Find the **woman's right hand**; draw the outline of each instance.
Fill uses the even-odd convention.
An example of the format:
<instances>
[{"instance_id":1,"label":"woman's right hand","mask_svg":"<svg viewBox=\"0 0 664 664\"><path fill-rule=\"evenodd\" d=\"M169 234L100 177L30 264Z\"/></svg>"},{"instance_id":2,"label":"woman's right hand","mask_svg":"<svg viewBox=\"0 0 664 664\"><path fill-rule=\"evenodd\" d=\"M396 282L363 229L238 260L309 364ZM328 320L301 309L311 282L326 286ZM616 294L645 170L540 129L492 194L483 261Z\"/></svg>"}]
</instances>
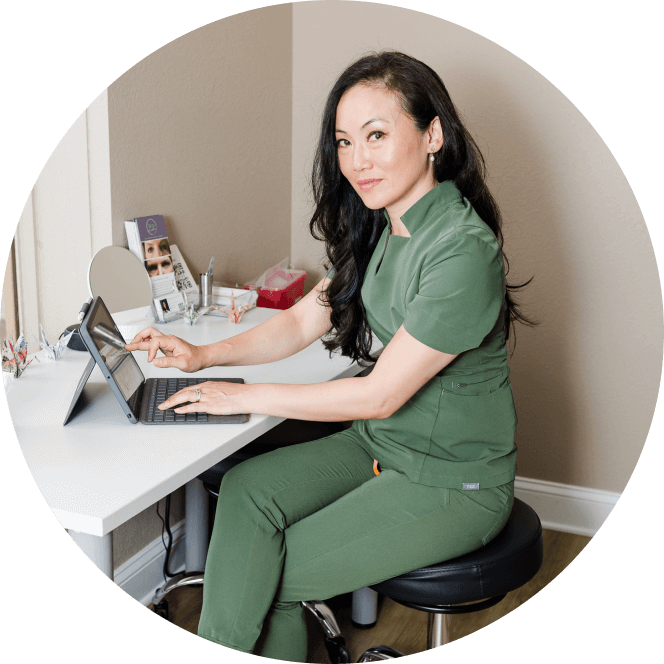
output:
<instances>
[{"instance_id":1,"label":"woman's right hand","mask_svg":"<svg viewBox=\"0 0 664 664\"><path fill-rule=\"evenodd\" d=\"M194 372L207 367L205 353L202 348L191 344L173 335L166 335L152 327L148 327L137 334L130 343L125 345L125 349L130 351L139 350L148 352L148 362L153 362L154 366L161 368L175 367L184 372ZM155 357L160 349L165 357Z\"/></svg>"}]
</instances>

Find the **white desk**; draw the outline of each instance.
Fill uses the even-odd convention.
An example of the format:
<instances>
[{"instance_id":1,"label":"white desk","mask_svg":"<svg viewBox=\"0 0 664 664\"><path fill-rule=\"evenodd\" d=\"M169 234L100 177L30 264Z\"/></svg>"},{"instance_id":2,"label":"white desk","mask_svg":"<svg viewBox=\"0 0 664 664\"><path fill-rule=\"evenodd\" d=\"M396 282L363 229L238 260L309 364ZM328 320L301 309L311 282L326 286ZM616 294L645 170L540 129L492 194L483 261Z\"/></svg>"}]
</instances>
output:
<instances>
[{"instance_id":1,"label":"white desk","mask_svg":"<svg viewBox=\"0 0 664 664\"><path fill-rule=\"evenodd\" d=\"M281 422L283 418L253 415L247 424L175 426L150 426L129 423L98 368L93 369L86 389L96 397L66 427L62 424L81 374L89 359L89 354L68 350L58 362L33 362L22 377L15 381L8 395L8 404L20 445L32 474L42 494L62 525L102 570L112 579L112 530L187 483L186 530L187 535L186 568L198 570L205 557L203 540L205 495L197 475ZM247 383L315 383L355 375L362 369L336 354L330 359L321 342L317 342L290 358L269 364L238 367L214 367L195 374L202 377L243 377ZM156 326L165 333L173 334L199 345L234 336L262 322L278 312L270 309L255 308L245 313L240 323L235 326L225 318L205 316L192 327L181 321ZM158 369L147 363L147 353L133 353L146 378L157 376L186 375L176 369Z\"/></svg>"}]
</instances>

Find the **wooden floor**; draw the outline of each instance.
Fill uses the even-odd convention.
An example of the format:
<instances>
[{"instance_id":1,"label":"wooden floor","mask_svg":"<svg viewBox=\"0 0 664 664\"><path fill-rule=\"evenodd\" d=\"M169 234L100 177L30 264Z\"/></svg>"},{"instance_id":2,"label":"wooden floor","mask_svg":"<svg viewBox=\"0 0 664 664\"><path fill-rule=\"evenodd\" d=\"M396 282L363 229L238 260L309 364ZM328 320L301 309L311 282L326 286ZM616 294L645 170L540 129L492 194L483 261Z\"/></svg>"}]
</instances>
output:
<instances>
[{"instance_id":1,"label":"wooden floor","mask_svg":"<svg viewBox=\"0 0 664 664\"><path fill-rule=\"evenodd\" d=\"M386 598L380 596L378 621L375 627L368 629L357 629L351 624L350 594L328 600L327 605L333 610L354 662L370 647L378 645L389 645L407 654L413 654L426 649L427 613L409 609ZM497 620L528 600L557 576L584 548L591 538L544 529L544 561L541 570L528 584L511 593L498 605L477 613L453 616L452 621L453 639L458 639L468 635ZM168 595L169 620L179 627L195 634L199 618L202 599L202 587L182 587ZM307 613L307 620L309 635L308 662L330 664L324 644L320 627L314 618Z\"/></svg>"}]
</instances>

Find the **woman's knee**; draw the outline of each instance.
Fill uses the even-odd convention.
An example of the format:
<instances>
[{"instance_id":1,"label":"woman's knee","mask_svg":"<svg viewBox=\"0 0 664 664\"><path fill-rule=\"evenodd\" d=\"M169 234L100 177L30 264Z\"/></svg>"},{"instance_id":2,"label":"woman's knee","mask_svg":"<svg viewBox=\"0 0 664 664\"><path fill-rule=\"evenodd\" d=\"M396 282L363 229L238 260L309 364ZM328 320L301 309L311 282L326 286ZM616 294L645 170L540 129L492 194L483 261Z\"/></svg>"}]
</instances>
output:
<instances>
[{"instance_id":1,"label":"woman's knee","mask_svg":"<svg viewBox=\"0 0 664 664\"><path fill-rule=\"evenodd\" d=\"M287 527L280 510L274 509L272 497L278 489L275 485L268 468L262 459L256 457L245 461L228 471L223 477L219 492L217 511L226 510L233 510L236 514L245 513L262 513L276 528L283 529Z\"/></svg>"},{"instance_id":2,"label":"woman's knee","mask_svg":"<svg viewBox=\"0 0 664 664\"><path fill-rule=\"evenodd\" d=\"M258 498L264 493L262 474L256 469L254 469L256 458L246 460L232 468L227 472L223 476L220 487L219 496L220 501L251 496Z\"/></svg>"}]
</instances>

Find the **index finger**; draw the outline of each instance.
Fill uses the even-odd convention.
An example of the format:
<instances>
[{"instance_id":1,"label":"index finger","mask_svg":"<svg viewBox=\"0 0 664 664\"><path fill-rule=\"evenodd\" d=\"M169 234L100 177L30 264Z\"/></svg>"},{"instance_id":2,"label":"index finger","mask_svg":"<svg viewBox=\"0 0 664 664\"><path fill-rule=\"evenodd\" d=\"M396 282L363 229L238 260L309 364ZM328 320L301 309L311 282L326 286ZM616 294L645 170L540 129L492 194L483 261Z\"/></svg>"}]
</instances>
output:
<instances>
[{"instance_id":1,"label":"index finger","mask_svg":"<svg viewBox=\"0 0 664 664\"><path fill-rule=\"evenodd\" d=\"M143 350L147 351L150 350L152 344L152 340L148 340L144 341L132 341L131 343L125 344L125 349L130 351L139 350Z\"/></svg>"},{"instance_id":2,"label":"index finger","mask_svg":"<svg viewBox=\"0 0 664 664\"><path fill-rule=\"evenodd\" d=\"M149 341L159 336L163 336L164 334L152 327L148 327L136 334L132 340L132 341L125 345L125 349L130 350L147 350L146 346L141 348L138 344Z\"/></svg>"},{"instance_id":3,"label":"index finger","mask_svg":"<svg viewBox=\"0 0 664 664\"><path fill-rule=\"evenodd\" d=\"M149 340L132 343L125 346L126 350L132 351L135 350L143 350L148 352L148 362L152 362L156 356L159 349L168 345L169 342L166 336L163 335L158 337L153 337Z\"/></svg>"}]
</instances>

